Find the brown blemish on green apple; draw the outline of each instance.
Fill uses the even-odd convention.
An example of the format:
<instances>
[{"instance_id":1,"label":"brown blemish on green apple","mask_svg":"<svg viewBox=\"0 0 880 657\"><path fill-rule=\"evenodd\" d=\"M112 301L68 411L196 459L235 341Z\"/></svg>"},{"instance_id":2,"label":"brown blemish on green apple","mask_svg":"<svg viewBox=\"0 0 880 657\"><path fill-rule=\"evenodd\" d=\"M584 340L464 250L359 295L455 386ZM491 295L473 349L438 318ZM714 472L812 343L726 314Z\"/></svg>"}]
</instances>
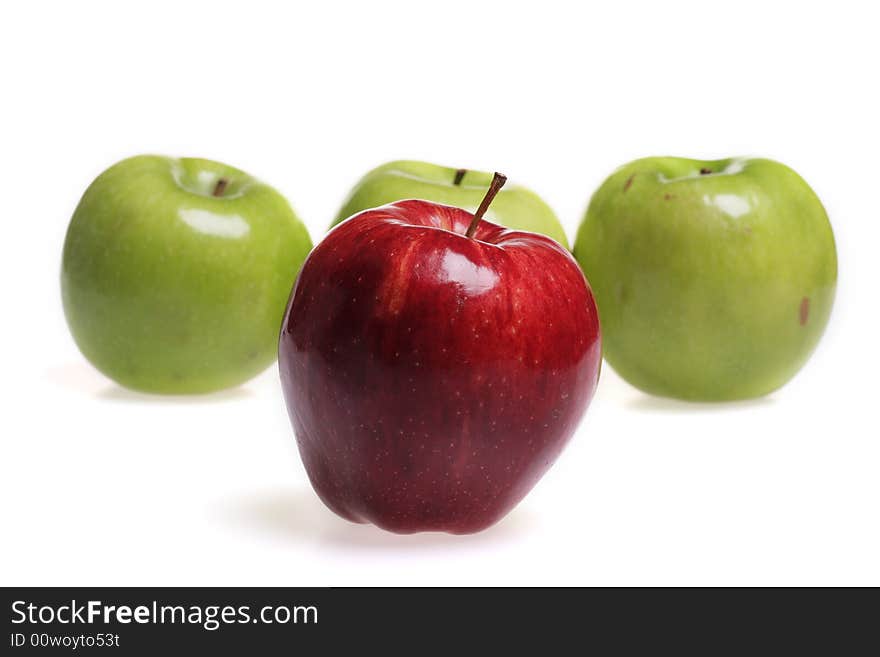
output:
<instances>
[{"instance_id":1,"label":"brown blemish on green apple","mask_svg":"<svg viewBox=\"0 0 880 657\"><path fill-rule=\"evenodd\" d=\"M623 192L625 193L631 187L635 174L632 174L626 181L623 187Z\"/></svg>"},{"instance_id":2,"label":"brown blemish on green apple","mask_svg":"<svg viewBox=\"0 0 880 657\"><path fill-rule=\"evenodd\" d=\"M664 200L670 200L674 198L674 195L670 194L671 193L668 193L664 194Z\"/></svg>"},{"instance_id":3,"label":"brown blemish on green apple","mask_svg":"<svg viewBox=\"0 0 880 657\"><path fill-rule=\"evenodd\" d=\"M467 172L467 169L458 169L455 173L454 179L452 185L459 186Z\"/></svg>"},{"instance_id":4,"label":"brown blemish on green apple","mask_svg":"<svg viewBox=\"0 0 880 657\"><path fill-rule=\"evenodd\" d=\"M214 188L212 193L214 197L218 197L222 196L228 184L228 180L222 177L217 180Z\"/></svg>"},{"instance_id":5,"label":"brown blemish on green apple","mask_svg":"<svg viewBox=\"0 0 880 657\"><path fill-rule=\"evenodd\" d=\"M700 175L708 175L714 172L709 168L704 167L699 170Z\"/></svg>"},{"instance_id":6,"label":"brown blemish on green apple","mask_svg":"<svg viewBox=\"0 0 880 657\"><path fill-rule=\"evenodd\" d=\"M809 297L803 297L800 304L799 311L799 315L800 325L803 326L807 324L809 313Z\"/></svg>"}]
</instances>

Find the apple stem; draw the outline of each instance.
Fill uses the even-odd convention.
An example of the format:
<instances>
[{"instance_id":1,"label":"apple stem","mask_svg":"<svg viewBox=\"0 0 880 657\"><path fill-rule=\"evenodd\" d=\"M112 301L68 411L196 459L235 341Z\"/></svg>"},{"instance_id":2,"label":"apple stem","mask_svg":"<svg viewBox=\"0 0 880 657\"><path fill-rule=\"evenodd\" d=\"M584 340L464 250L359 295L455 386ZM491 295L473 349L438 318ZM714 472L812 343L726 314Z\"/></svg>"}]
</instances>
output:
<instances>
[{"instance_id":1,"label":"apple stem","mask_svg":"<svg viewBox=\"0 0 880 657\"><path fill-rule=\"evenodd\" d=\"M471 238L475 232L478 225L483 216L489 207L494 198L507 181L507 177L501 173L495 172L492 180L487 191L474 216L465 234L466 238Z\"/></svg>"},{"instance_id":2,"label":"apple stem","mask_svg":"<svg viewBox=\"0 0 880 657\"><path fill-rule=\"evenodd\" d=\"M228 179L220 177L217 181L214 188L212 193L214 197L221 197L223 194L228 184Z\"/></svg>"},{"instance_id":3,"label":"apple stem","mask_svg":"<svg viewBox=\"0 0 880 657\"><path fill-rule=\"evenodd\" d=\"M454 179L453 181L453 185L457 186L461 184L463 178L467 172L467 169L458 169L455 173Z\"/></svg>"}]
</instances>

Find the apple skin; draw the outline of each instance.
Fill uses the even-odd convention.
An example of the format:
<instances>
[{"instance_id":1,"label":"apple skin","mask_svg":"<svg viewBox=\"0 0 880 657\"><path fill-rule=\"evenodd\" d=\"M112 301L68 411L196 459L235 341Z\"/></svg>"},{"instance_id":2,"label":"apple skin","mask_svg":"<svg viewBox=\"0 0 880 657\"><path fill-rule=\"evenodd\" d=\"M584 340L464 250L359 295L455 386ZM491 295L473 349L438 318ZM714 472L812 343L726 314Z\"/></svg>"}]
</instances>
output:
<instances>
[{"instance_id":1,"label":"apple skin","mask_svg":"<svg viewBox=\"0 0 880 657\"><path fill-rule=\"evenodd\" d=\"M282 327L279 351L280 373L287 406L306 471L318 495L336 514L355 522L370 522L392 532L440 531L471 534L492 525L518 503L556 459L583 416L597 386L601 356L599 324L594 300L582 272L566 249L546 236L510 230L481 220L472 240L464 235L473 215L461 209L418 200L407 200L358 214L331 231L309 256L299 276Z\"/></svg>"},{"instance_id":2,"label":"apple skin","mask_svg":"<svg viewBox=\"0 0 880 657\"><path fill-rule=\"evenodd\" d=\"M242 383L270 365L277 354L277 333L294 278L311 247L310 235L281 194L237 169L209 160L139 155L122 161L103 172L87 189L72 217L63 249L61 285L64 310L72 335L83 354L96 368L123 386L141 391L159 393L205 393ZM221 196L215 198L213 191L221 177L228 182Z\"/></svg>"},{"instance_id":3,"label":"apple skin","mask_svg":"<svg viewBox=\"0 0 880 657\"><path fill-rule=\"evenodd\" d=\"M593 195L577 236L574 253L595 291L603 328L605 358L622 377L645 392L694 401L726 401L762 396L784 385L803 366L821 338L832 308L838 272L833 232L823 206L806 182L791 169L772 160L737 158L713 161L660 157L637 160L615 171Z\"/></svg>"},{"instance_id":4,"label":"apple skin","mask_svg":"<svg viewBox=\"0 0 880 657\"><path fill-rule=\"evenodd\" d=\"M333 226L362 211L406 199L421 199L462 208L472 212L477 209L493 177L493 173L466 170L458 185L454 183L458 169L417 161L393 161L370 170L356 185L333 221ZM497 195L485 215L486 219L509 228L548 235L568 249L568 242L564 229L553 211L537 194L522 186L507 184Z\"/></svg>"}]
</instances>

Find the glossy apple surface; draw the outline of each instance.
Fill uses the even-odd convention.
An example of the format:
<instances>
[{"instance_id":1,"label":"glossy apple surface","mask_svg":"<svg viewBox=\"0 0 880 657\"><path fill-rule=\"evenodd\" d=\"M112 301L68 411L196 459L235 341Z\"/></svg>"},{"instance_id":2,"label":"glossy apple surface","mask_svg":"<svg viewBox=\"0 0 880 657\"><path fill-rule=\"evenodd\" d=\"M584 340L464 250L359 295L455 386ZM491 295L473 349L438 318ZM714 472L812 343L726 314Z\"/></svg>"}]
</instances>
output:
<instances>
[{"instance_id":1,"label":"glossy apple surface","mask_svg":"<svg viewBox=\"0 0 880 657\"><path fill-rule=\"evenodd\" d=\"M279 349L280 372L287 405L307 474L321 499L340 516L400 533L433 530L464 534L481 530L501 518L527 493L558 456L584 414L597 383L601 355L597 310L584 276L570 254L553 239L480 221L472 239L464 235L474 215L461 209L418 200L407 200L361 213L332 230L305 261L284 320Z\"/></svg>"},{"instance_id":2,"label":"glossy apple surface","mask_svg":"<svg viewBox=\"0 0 880 657\"><path fill-rule=\"evenodd\" d=\"M332 226L359 212L405 199L421 199L462 208L472 212L477 209L493 177L492 173L451 168L418 161L395 161L380 166L370 171L359 181L338 213ZM568 249L568 241L563 228L553 211L537 194L522 186L507 184L496 196L486 214L488 220L509 228L539 233L549 236Z\"/></svg>"},{"instance_id":3,"label":"glossy apple surface","mask_svg":"<svg viewBox=\"0 0 880 657\"><path fill-rule=\"evenodd\" d=\"M630 383L650 393L691 400L718 401L757 397L782 386L804 365L822 335L830 315L836 287L837 261L832 229L823 206L806 182L786 165L764 159L736 159L705 161L676 158L647 158L630 163L612 174L592 197L573 250L595 292L601 316L606 360Z\"/></svg>"},{"instance_id":4,"label":"glossy apple surface","mask_svg":"<svg viewBox=\"0 0 880 657\"><path fill-rule=\"evenodd\" d=\"M62 298L67 321L78 347L95 367L125 387L155 393L192 393L207 392L239 384L269 366L277 354L277 332L294 279L311 246L309 234L280 193L235 168L207 160L140 156L121 161L101 174L86 191L74 213L65 239L61 275Z\"/></svg>"}]
</instances>

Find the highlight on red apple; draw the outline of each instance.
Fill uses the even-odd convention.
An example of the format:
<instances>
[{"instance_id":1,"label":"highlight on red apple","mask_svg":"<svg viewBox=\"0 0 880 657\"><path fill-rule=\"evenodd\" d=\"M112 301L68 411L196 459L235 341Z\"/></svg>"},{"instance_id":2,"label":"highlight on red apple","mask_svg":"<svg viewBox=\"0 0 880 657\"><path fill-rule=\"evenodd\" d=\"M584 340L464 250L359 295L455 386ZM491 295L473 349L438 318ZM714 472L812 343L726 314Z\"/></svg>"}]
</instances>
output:
<instances>
[{"instance_id":1,"label":"highlight on red apple","mask_svg":"<svg viewBox=\"0 0 880 657\"><path fill-rule=\"evenodd\" d=\"M314 489L327 506L342 517L400 533L423 531L476 532L496 523L522 499L557 458L584 415L597 386L601 356L600 331L595 301L582 271L568 251L547 236L504 228L481 218L506 179L497 173L476 213L423 200L405 200L361 212L333 229L308 257L297 280L283 322L279 347L279 367L286 403L304 465Z\"/></svg>"}]
</instances>

